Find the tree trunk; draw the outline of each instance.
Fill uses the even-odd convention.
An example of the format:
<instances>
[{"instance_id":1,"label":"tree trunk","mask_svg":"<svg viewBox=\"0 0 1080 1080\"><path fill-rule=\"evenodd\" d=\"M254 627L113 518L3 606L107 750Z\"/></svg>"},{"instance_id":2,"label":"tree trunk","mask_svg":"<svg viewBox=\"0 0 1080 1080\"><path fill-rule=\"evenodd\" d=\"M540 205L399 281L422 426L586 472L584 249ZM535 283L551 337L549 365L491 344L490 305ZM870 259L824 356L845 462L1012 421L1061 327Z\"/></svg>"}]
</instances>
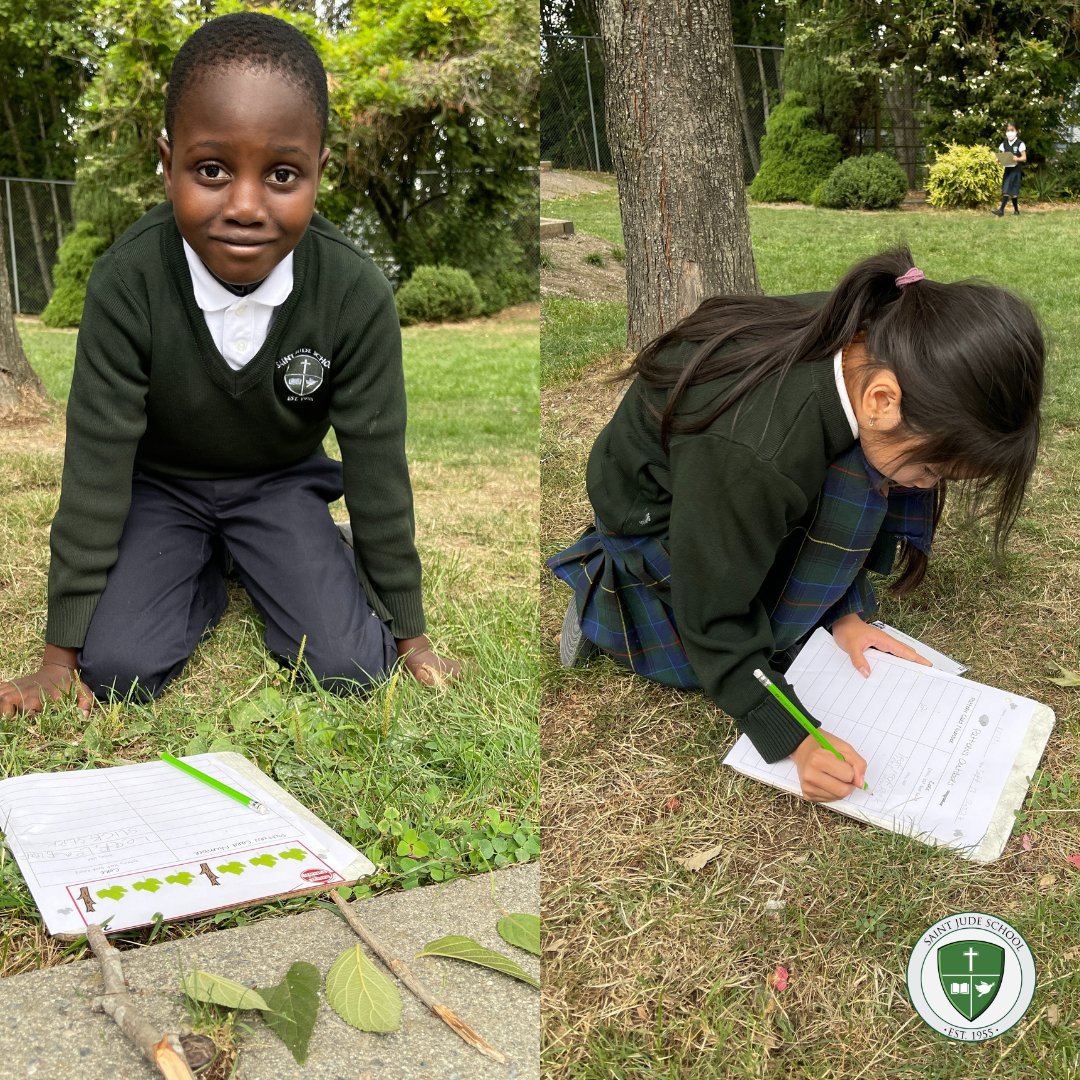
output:
<instances>
[{"instance_id":1,"label":"tree trunk","mask_svg":"<svg viewBox=\"0 0 1080 1080\"><path fill-rule=\"evenodd\" d=\"M44 387L27 361L15 323L7 266L4 229L0 228L0 419L7 419L21 412L33 411L32 406L44 398Z\"/></svg>"},{"instance_id":2,"label":"tree trunk","mask_svg":"<svg viewBox=\"0 0 1080 1080\"><path fill-rule=\"evenodd\" d=\"M759 292L751 247L743 172L739 111L735 88L736 71L731 26L730 0L597 0L605 60L607 130L617 179L625 243L628 302L628 348L637 349L697 308L704 298L721 293Z\"/></svg>"},{"instance_id":3,"label":"tree trunk","mask_svg":"<svg viewBox=\"0 0 1080 1080\"><path fill-rule=\"evenodd\" d=\"M736 94L746 146L753 172L755 176L760 169L760 157L757 139L753 131L749 112L742 83L741 72L737 65L733 82Z\"/></svg>"}]
</instances>

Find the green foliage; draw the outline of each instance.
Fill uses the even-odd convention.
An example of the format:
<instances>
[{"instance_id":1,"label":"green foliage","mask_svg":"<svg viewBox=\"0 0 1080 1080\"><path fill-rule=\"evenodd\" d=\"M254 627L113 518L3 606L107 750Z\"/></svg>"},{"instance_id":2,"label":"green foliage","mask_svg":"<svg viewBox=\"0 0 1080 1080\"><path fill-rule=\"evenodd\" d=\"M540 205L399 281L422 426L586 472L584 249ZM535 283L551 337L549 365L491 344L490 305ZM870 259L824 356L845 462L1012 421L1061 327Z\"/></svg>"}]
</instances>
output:
<instances>
[{"instance_id":1,"label":"green foliage","mask_svg":"<svg viewBox=\"0 0 1080 1080\"><path fill-rule=\"evenodd\" d=\"M587 264L597 267L604 267L604 256L602 252L597 251L595 252L590 252L583 257L583 261Z\"/></svg>"},{"instance_id":2,"label":"green foliage","mask_svg":"<svg viewBox=\"0 0 1080 1080\"><path fill-rule=\"evenodd\" d=\"M495 970L527 983L535 988L540 990L540 982L514 961L493 950L486 948L470 938L460 935L447 935L439 939L428 942L416 956L440 956L464 961Z\"/></svg>"},{"instance_id":3,"label":"green foliage","mask_svg":"<svg viewBox=\"0 0 1080 1080\"><path fill-rule=\"evenodd\" d=\"M480 314L489 316L516 304L537 300L539 296L539 284L538 275L528 273L524 270L502 269L494 272L474 275L475 284L480 294L481 301Z\"/></svg>"},{"instance_id":4,"label":"green foliage","mask_svg":"<svg viewBox=\"0 0 1080 1080\"><path fill-rule=\"evenodd\" d=\"M885 152L846 159L830 173L817 194L815 204L837 209L858 209L869 210L894 209L902 203L907 193L907 176L893 157Z\"/></svg>"},{"instance_id":5,"label":"green foliage","mask_svg":"<svg viewBox=\"0 0 1080 1080\"><path fill-rule=\"evenodd\" d=\"M1022 178L1022 185L1021 192L1025 197L1033 199L1038 202L1054 202L1066 196L1065 187L1060 174L1055 168L1047 164L1043 164L1032 169L1025 169Z\"/></svg>"},{"instance_id":6,"label":"green foliage","mask_svg":"<svg viewBox=\"0 0 1080 1080\"><path fill-rule=\"evenodd\" d=\"M483 303L480 292L472 277L467 271L444 265L418 267L412 276L398 291L395 298L401 325L410 325L417 322L434 322L459 321L480 315Z\"/></svg>"},{"instance_id":7,"label":"green foliage","mask_svg":"<svg viewBox=\"0 0 1080 1080\"><path fill-rule=\"evenodd\" d=\"M318 993L321 980L318 969L312 964L298 960L292 964L282 981L275 986L260 990L269 1008L262 1013L265 1022L283 1041L299 1065L303 1065L306 1059L308 1046L317 1016L319 1001Z\"/></svg>"},{"instance_id":8,"label":"green foliage","mask_svg":"<svg viewBox=\"0 0 1080 1080\"><path fill-rule=\"evenodd\" d=\"M231 1009L256 1009L265 1010L270 1008L260 992L228 978L207 972L197 970L181 979L181 987L184 993L194 1001L222 1006Z\"/></svg>"},{"instance_id":9,"label":"green foliage","mask_svg":"<svg viewBox=\"0 0 1080 1080\"><path fill-rule=\"evenodd\" d=\"M52 327L73 327L79 325L85 300L86 285L93 263L107 245L105 240L96 230L92 223L84 221L79 223L75 230L67 235L58 253L58 263L54 273L54 292L41 317L43 324Z\"/></svg>"},{"instance_id":10,"label":"green foliage","mask_svg":"<svg viewBox=\"0 0 1080 1080\"><path fill-rule=\"evenodd\" d=\"M993 152L984 146L963 146L954 143L930 166L927 191L930 205L941 208L977 207L991 201L1001 192L1002 169Z\"/></svg>"},{"instance_id":11,"label":"green foliage","mask_svg":"<svg viewBox=\"0 0 1080 1080\"><path fill-rule=\"evenodd\" d=\"M1052 165L1060 184L1062 194L1069 199L1080 200L1080 143L1072 143L1054 158Z\"/></svg>"},{"instance_id":12,"label":"green foliage","mask_svg":"<svg viewBox=\"0 0 1080 1080\"><path fill-rule=\"evenodd\" d=\"M757 201L810 201L815 186L827 177L840 158L840 144L836 136L823 133L815 127L812 114L801 94L791 93L771 112L761 146L761 168L748 189L751 198Z\"/></svg>"},{"instance_id":13,"label":"green foliage","mask_svg":"<svg viewBox=\"0 0 1080 1080\"><path fill-rule=\"evenodd\" d=\"M540 938L540 920L537 915L529 913L512 913L504 916L497 922L497 931L506 942L539 957L541 951Z\"/></svg>"}]
</instances>

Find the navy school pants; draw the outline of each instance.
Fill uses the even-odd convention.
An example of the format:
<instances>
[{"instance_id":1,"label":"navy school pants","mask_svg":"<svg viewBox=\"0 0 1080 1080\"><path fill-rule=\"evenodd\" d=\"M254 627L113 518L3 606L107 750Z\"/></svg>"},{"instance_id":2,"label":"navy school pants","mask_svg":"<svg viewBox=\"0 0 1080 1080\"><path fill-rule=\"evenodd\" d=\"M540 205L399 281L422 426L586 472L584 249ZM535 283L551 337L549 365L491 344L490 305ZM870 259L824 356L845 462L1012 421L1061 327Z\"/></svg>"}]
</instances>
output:
<instances>
[{"instance_id":1,"label":"navy school pants","mask_svg":"<svg viewBox=\"0 0 1080 1080\"><path fill-rule=\"evenodd\" d=\"M341 464L318 455L293 466L265 474L221 480L186 480L137 472L133 479L131 506L119 544L119 551L94 614L80 656L81 676L97 697L133 692L143 700L156 696L181 671L200 640L220 620L229 599L224 575L228 558L264 621L266 648L284 665L294 665L304 638L303 664L326 689L341 693L365 688L386 674L397 659L396 645L387 625L377 618L357 578L353 555L331 517L327 505L342 495Z\"/></svg>"}]
</instances>

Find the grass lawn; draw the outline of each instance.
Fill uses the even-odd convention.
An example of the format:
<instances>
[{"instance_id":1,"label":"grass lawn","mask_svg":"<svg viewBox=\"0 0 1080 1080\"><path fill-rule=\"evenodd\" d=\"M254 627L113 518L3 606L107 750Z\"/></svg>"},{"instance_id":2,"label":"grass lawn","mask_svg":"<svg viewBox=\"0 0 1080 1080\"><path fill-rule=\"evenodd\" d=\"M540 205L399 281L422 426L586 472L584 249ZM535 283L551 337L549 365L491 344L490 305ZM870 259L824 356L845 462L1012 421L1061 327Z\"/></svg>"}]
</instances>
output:
<instances>
[{"instance_id":1,"label":"grass lawn","mask_svg":"<svg viewBox=\"0 0 1080 1080\"><path fill-rule=\"evenodd\" d=\"M1062 1077L1080 1075L1080 874L1066 858L1080 851L1080 691L1050 684L1060 665L1080 669L1080 368L1080 262L1080 213L1053 211L1000 220L979 212L854 213L754 207L751 220L758 274L767 293L827 289L860 256L904 239L927 274L945 280L976 276L1011 286L1035 304L1051 344L1043 448L1029 498L1004 563L989 560L981 526L947 517L925 586L902 603L885 599L882 617L971 665L971 677L1038 699L1054 708L1058 722L1003 858L985 867L856 822L741 777L719 764L736 736L735 724L699 695L671 691L624 674L607 660L568 673L559 667L555 648L568 591L545 572L541 592L546 1064L550 1077L705 1080L712 1077L870 1078ZM541 548L545 556L567 544L590 519L582 474L591 442L614 408L619 390L604 380L628 359L615 305L553 298L542 313ZM911 1008L905 986L907 956L922 931L941 917L968 909L998 914L1023 932L1036 958L1039 988L1023 1023L989 1044L959 1045L928 1029ZM544 215L572 218L579 228L621 243L614 194L545 202ZM675 859L722 842L723 852L698 873L685 870ZM782 993L768 982L778 964L792 973Z\"/></svg>"},{"instance_id":2,"label":"grass lawn","mask_svg":"<svg viewBox=\"0 0 1080 1080\"><path fill-rule=\"evenodd\" d=\"M245 754L372 859L380 869L367 888L407 887L536 857L538 844L537 605L535 585L538 393L537 383L538 324L535 306L523 306L486 321L404 330L406 377L410 402L409 449L430 636L436 648L463 661L467 673L460 683L444 691L427 690L404 677L363 700L343 700L295 686L263 648L260 619L238 587L225 617L177 681L156 703L98 710L85 722L69 702L55 705L33 720L0 719L0 775L131 763L153 759L162 748L179 754L231 748ZM0 679L22 674L36 666L44 629L49 526L58 498L63 448L62 406L41 424L12 425L0 432L0 626ZM85 952L48 939L13 858L0 846L0 976L55 964ZM68 388L76 336L26 320L19 323L28 357L58 403ZM121 935L134 943L200 932L316 905L312 897ZM431 851L425 859L398 856L399 837L412 828Z\"/></svg>"}]
</instances>

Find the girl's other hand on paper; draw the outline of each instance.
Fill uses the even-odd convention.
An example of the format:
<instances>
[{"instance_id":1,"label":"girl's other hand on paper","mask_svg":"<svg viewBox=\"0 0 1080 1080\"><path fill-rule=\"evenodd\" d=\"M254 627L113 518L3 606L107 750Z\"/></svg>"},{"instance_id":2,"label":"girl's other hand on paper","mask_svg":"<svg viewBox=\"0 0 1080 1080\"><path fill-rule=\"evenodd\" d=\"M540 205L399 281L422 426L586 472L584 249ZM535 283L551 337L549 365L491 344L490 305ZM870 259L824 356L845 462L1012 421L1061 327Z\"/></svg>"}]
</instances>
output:
<instances>
[{"instance_id":1,"label":"girl's other hand on paper","mask_svg":"<svg viewBox=\"0 0 1080 1080\"><path fill-rule=\"evenodd\" d=\"M821 745L809 734L791 755L798 771L803 797L811 801L830 801L846 797L854 790L861 789L865 780L866 761L851 745L837 736L822 730L821 733L843 757L843 761Z\"/></svg>"},{"instance_id":2,"label":"girl's other hand on paper","mask_svg":"<svg viewBox=\"0 0 1080 1080\"><path fill-rule=\"evenodd\" d=\"M831 630L835 643L847 653L856 669L865 677L870 676L870 666L864 655L865 650L873 648L925 666L932 666L931 661L923 657L912 648L892 637L876 626L867 623L857 614L850 614L839 619L832 625Z\"/></svg>"}]
</instances>

